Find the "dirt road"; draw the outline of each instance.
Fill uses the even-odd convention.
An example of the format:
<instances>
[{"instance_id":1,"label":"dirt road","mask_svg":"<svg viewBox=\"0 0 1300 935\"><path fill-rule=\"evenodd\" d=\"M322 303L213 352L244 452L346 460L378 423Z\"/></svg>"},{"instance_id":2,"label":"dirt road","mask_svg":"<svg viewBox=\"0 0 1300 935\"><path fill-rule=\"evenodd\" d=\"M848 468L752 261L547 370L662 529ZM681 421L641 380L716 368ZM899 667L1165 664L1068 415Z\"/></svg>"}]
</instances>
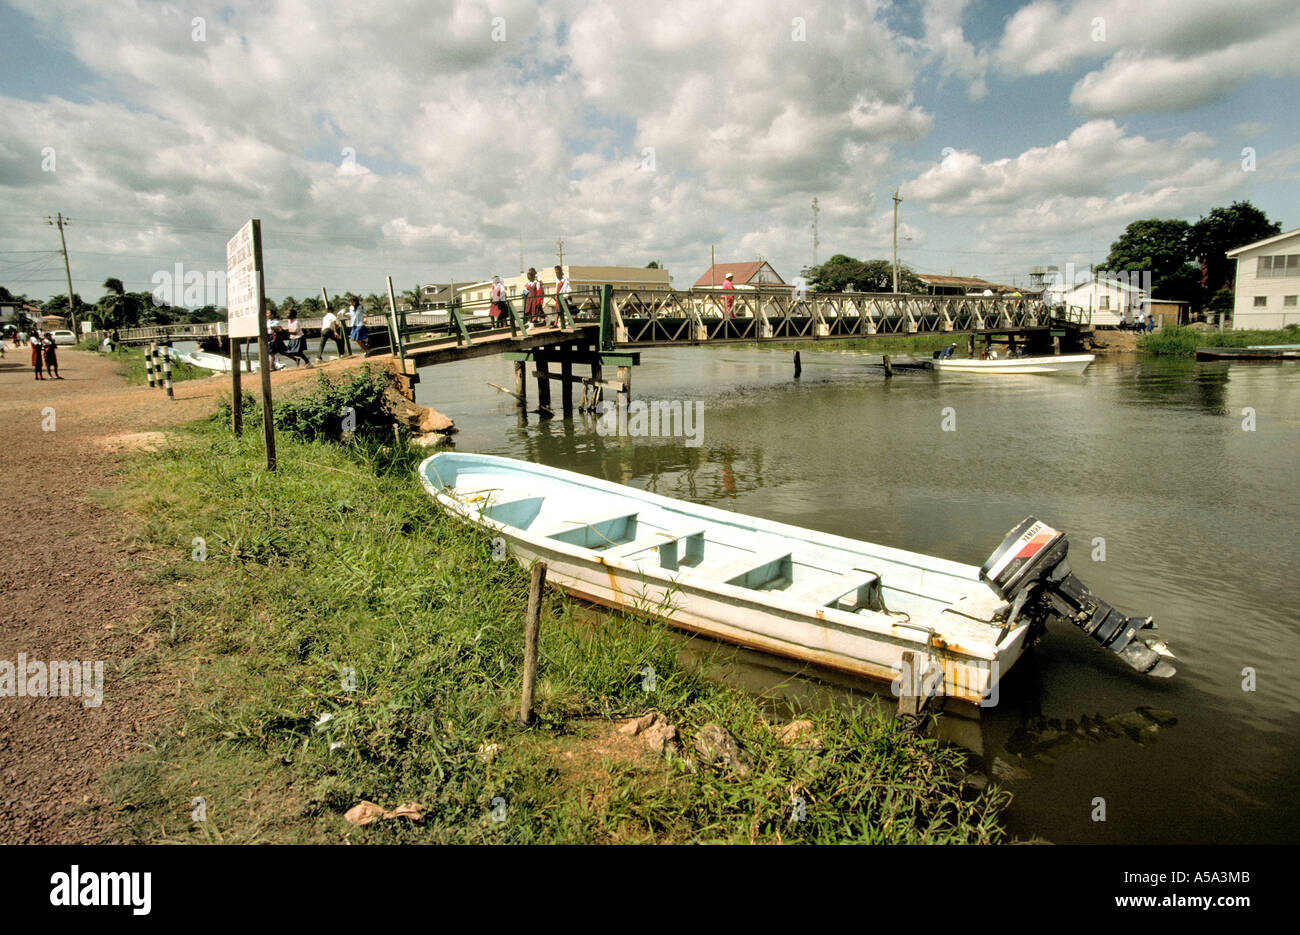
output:
<instances>
[{"instance_id":1,"label":"dirt road","mask_svg":"<svg viewBox=\"0 0 1300 935\"><path fill-rule=\"evenodd\" d=\"M149 736L156 718L167 713L175 683L122 685L116 676L137 650L128 631L130 622L147 610L154 597L143 583L142 569L124 544L128 534L123 518L100 509L86 498L87 491L110 486L118 453L151 440L144 433L211 413L216 398L229 390L229 375L175 384L175 401L156 388L128 387L112 361L92 353L64 349L59 358L64 379L35 381L26 353L10 351L0 364L0 460L9 501L0 513L0 550L5 566L0 624L0 843L88 843L113 841L111 804L97 781L106 768L123 760ZM27 675L22 688L42 692L36 663L66 662L89 663L93 681L94 662L103 662L103 703L88 707L85 684L82 697L19 696L17 664L23 654ZM320 367L273 374L273 392L314 377ZM359 358L324 364L326 372L345 370L363 363ZM245 376L245 389L256 391L257 379Z\"/></svg>"}]
</instances>

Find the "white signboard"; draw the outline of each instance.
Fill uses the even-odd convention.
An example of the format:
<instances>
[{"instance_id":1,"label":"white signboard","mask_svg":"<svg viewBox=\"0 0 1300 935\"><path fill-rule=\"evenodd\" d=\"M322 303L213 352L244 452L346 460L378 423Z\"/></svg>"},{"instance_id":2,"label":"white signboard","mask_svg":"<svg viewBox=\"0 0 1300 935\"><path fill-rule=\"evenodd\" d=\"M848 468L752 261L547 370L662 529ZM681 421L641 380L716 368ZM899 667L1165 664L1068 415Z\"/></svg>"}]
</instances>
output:
<instances>
[{"instance_id":1,"label":"white signboard","mask_svg":"<svg viewBox=\"0 0 1300 935\"><path fill-rule=\"evenodd\" d=\"M263 305L263 285L261 271L258 267L260 256L260 226L256 220L251 220L227 243L227 277L226 284L229 336L233 338L256 338L259 333L259 322Z\"/></svg>"}]
</instances>

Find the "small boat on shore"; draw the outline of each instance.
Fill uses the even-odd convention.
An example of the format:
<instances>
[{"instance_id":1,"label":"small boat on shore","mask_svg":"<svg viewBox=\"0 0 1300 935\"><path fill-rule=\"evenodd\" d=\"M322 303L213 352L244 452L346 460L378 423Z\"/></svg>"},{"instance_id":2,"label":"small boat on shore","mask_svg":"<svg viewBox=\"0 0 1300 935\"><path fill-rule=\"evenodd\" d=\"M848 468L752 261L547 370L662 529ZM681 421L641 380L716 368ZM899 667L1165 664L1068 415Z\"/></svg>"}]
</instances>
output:
<instances>
[{"instance_id":1,"label":"small boat on shore","mask_svg":"<svg viewBox=\"0 0 1300 935\"><path fill-rule=\"evenodd\" d=\"M230 372L232 368L229 357L224 355L195 350L184 353L173 351L174 358L195 366L215 371ZM260 364L255 360L241 361L241 372L257 372Z\"/></svg>"},{"instance_id":2,"label":"small boat on shore","mask_svg":"<svg viewBox=\"0 0 1300 935\"><path fill-rule=\"evenodd\" d=\"M1025 357L1014 357L983 360L971 358L938 358L933 360L933 368L944 372L1001 374L1081 374L1095 359L1095 355L1091 354L1060 355Z\"/></svg>"},{"instance_id":3,"label":"small boat on shore","mask_svg":"<svg viewBox=\"0 0 1300 935\"><path fill-rule=\"evenodd\" d=\"M447 512L500 536L519 562L546 561L549 580L575 596L605 606L650 614L680 628L727 642L891 683L905 673L905 652L923 668L930 689L974 704L986 699L1052 614L1063 615L1140 672L1162 677L1174 674L1167 647L1154 635L1151 618L1126 617L1095 597L1069 571L1065 536L1031 517L1014 528L982 568L698 505L558 469L500 457L446 452L427 458L417 470L425 489Z\"/></svg>"}]
</instances>

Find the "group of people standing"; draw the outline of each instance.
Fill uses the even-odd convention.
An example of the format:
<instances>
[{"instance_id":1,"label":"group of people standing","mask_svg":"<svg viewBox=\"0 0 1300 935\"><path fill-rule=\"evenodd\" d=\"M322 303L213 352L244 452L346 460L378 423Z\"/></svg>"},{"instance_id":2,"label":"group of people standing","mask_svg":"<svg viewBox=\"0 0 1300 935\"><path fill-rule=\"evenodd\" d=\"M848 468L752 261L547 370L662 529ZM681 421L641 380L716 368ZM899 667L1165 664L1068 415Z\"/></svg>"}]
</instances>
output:
<instances>
[{"instance_id":1,"label":"group of people standing","mask_svg":"<svg viewBox=\"0 0 1300 935\"><path fill-rule=\"evenodd\" d=\"M528 268L524 288L524 317L531 324L545 324L547 318L544 301L544 286L535 268ZM493 275L489 313L495 325L510 319L511 311L506 289L500 277ZM572 289L568 276L558 264L554 269L556 280L555 294L556 326L560 324L560 296L568 304Z\"/></svg>"},{"instance_id":2,"label":"group of people standing","mask_svg":"<svg viewBox=\"0 0 1300 935\"><path fill-rule=\"evenodd\" d=\"M11 331L10 337L14 347L20 347L23 340L29 345L31 352L31 361L36 380L49 379L63 379L59 373L57 343L51 333L34 332L30 334L21 334L17 331ZM3 349L0 345L0 356L3 356Z\"/></svg>"}]
</instances>

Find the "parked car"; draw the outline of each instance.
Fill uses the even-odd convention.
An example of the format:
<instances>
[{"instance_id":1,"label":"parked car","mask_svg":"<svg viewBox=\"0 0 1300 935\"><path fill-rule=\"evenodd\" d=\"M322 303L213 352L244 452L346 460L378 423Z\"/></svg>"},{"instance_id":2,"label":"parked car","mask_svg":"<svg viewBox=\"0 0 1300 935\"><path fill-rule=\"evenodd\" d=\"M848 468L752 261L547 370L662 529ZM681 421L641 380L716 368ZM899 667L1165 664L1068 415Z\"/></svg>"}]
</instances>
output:
<instances>
[{"instance_id":1,"label":"parked car","mask_svg":"<svg viewBox=\"0 0 1300 935\"><path fill-rule=\"evenodd\" d=\"M54 330L51 333L57 345L75 345L77 341L75 334L70 330Z\"/></svg>"}]
</instances>

